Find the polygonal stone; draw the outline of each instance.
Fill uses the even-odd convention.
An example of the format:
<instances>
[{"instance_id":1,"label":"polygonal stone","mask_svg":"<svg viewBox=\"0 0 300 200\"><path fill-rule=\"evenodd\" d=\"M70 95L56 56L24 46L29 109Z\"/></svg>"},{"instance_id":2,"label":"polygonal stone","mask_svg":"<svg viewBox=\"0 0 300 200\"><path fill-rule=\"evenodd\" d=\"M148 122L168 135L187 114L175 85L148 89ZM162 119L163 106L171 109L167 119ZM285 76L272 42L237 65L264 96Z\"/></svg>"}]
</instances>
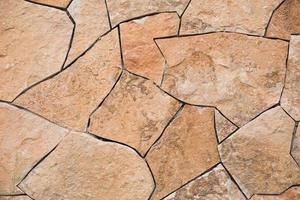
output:
<instances>
[{"instance_id":1,"label":"polygonal stone","mask_svg":"<svg viewBox=\"0 0 300 200\"><path fill-rule=\"evenodd\" d=\"M300 187L293 187L280 194L276 195L255 195L250 199L253 200L296 200L300 199Z\"/></svg>"},{"instance_id":2,"label":"polygonal stone","mask_svg":"<svg viewBox=\"0 0 300 200\"><path fill-rule=\"evenodd\" d=\"M216 131L219 142L221 142L232 133L236 130L237 130L238 127L231 122L227 119L217 110L215 110L215 123Z\"/></svg>"},{"instance_id":3,"label":"polygonal stone","mask_svg":"<svg viewBox=\"0 0 300 200\"><path fill-rule=\"evenodd\" d=\"M30 0L30 1L42 4L53 6L62 8L66 8L72 0Z\"/></svg>"}]
</instances>

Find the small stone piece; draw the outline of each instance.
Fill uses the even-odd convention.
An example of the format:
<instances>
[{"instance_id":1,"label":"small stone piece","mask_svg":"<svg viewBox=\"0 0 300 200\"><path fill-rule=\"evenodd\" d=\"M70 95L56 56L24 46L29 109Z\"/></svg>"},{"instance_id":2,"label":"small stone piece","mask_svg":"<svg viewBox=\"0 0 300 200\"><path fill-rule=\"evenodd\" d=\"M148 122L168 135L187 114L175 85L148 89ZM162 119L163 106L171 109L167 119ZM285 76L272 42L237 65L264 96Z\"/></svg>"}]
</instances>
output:
<instances>
[{"instance_id":1,"label":"small stone piece","mask_svg":"<svg viewBox=\"0 0 300 200\"><path fill-rule=\"evenodd\" d=\"M219 142L221 142L232 133L239 128L227 119L217 110L215 110L215 122L216 130Z\"/></svg>"},{"instance_id":2,"label":"small stone piece","mask_svg":"<svg viewBox=\"0 0 300 200\"><path fill-rule=\"evenodd\" d=\"M236 1L228 0L216 0L212 1L202 0L192 0L189 6L185 12L182 19L180 34L190 34L211 32L222 31L227 31L245 33L259 35L263 36L266 28L273 11L283 0L267 0L269 1L261 0L252 1L246 0L240 0Z\"/></svg>"},{"instance_id":3,"label":"small stone piece","mask_svg":"<svg viewBox=\"0 0 300 200\"><path fill-rule=\"evenodd\" d=\"M165 13L151 16L140 19L131 21L120 25L123 54L125 68L132 72L143 76L148 78L152 80L158 84L160 84L162 77L165 64L165 61L153 39L157 37L162 37L172 35L176 35L179 27L179 16L175 13Z\"/></svg>"},{"instance_id":4,"label":"small stone piece","mask_svg":"<svg viewBox=\"0 0 300 200\"><path fill-rule=\"evenodd\" d=\"M210 108L202 108L186 105L178 114L176 117L167 128L160 139L150 150L146 157L146 158L153 173L154 178L156 181L156 187L151 199L156 200L160 199L164 197L181 186L218 163L219 161L216 138L214 130L214 110Z\"/></svg>"},{"instance_id":5,"label":"small stone piece","mask_svg":"<svg viewBox=\"0 0 300 200\"><path fill-rule=\"evenodd\" d=\"M24 1L16 0L0 0L0 17L1 21L0 26L0 93L0 100L11 101L26 88L60 70L62 66L67 53L72 31L73 25L68 17L64 12L60 10L39 5Z\"/></svg>"},{"instance_id":6,"label":"small stone piece","mask_svg":"<svg viewBox=\"0 0 300 200\"><path fill-rule=\"evenodd\" d=\"M0 103L0 177L0 195L24 194L16 186L39 160L54 148L69 131L51 123L27 111L16 108L5 103Z\"/></svg>"},{"instance_id":7,"label":"small stone piece","mask_svg":"<svg viewBox=\"0 0 300 200\"><path fill-rule=\"evenodd\" d=\"M253 200L299 200L300 198L300 187L292 187L283 193L278 195L255 195L250 199Z\"/></svg>"},{"instance_id":8,"label":"small stone piece","mask_svg":"<svg viewBox=\"0 0 300 200\"><path fill-rule=\"evenodd\" d=\"M298 124L298 127L294 136L294 140L293 141L291 153L294 158L300 167L300 127Z\"/></svg>"},{"instance_id":9,"label":"small stone piece","mask_svg":"<svg viewBox=\"0 0 300 200\"><path fill-rule=\"evenodd\" d=\"M42 4L53 6L63 8L67 8L67 7L71 1L72 0L30 0L30 1Z\"/></svg>"},{"instance_id":10,"label":"small stone piece","mask_svg":"<svg viewBox=\"0 0 300 200\"><path fill-rule=\"evenodd\" d=\"M150 81L134 75L132 75L127 72L123 72L121 78L112 92L100 107L91 117L89 131L92 133L105 138L124 143L131 146L144 155L149 148L161 134L168 122L180 107L180 103L176 100L166 94Z\"/></svg>"},{"instance_id":11,"label":"small stone piece","mask_svg":"<svg viewBox=\"0 0 300 200\"><path fill-rule=\"evenodd\" d=\"M32 200L32 199L25 195L22 195L18 196L0 196L0 200Z\"/></svg>"},{"instance_id":12,"label":"small stone piece","mask_svg":"<svg viewBox=\"0 0 300 200\"><path fill-rule=\"evenodd\" d=\"M293 159L290 154L290 149L294 126L294 122L279 106L265 112L249 123L242 127L232 136L219 145L219 150L222 161L237 183L248 198L255 194L279 194L292 185L299 184L300 182L300 168Z\"/></svg>"},{"instance_id":13,"label":"small stone piece","mask_svg":"<svg viewBox=\"0 0 300 200\"><path fill-rule=\"evenodd\" d=\"M20 183L19 187L29 195L35 199L52 200L52 199L87 200L143 200L148 199L154 188L154 182L149 169L145 161L133 150L125 146L110 142L105 142L94 138L83 133L71 133L60 144L46 159L30 172L28 176Z\"/></svg>"},{"instance_id":14,"label":"small stone piece","mask_svg":"<svg viewBox=\"0 0 300 200\"><path fill-rule=\"evenodd\" d=\"M88 122L89 116L110 91L120 75L122 70L121 67L121 60L119 43L117 30L115 29L99 41L82 57L71 66L61 73L54 77L36 86L19 97L15 102L17 104L27 108L32 111L41 115L54 122L72 129L85 131Z\"/></svg>"}]
</instances>

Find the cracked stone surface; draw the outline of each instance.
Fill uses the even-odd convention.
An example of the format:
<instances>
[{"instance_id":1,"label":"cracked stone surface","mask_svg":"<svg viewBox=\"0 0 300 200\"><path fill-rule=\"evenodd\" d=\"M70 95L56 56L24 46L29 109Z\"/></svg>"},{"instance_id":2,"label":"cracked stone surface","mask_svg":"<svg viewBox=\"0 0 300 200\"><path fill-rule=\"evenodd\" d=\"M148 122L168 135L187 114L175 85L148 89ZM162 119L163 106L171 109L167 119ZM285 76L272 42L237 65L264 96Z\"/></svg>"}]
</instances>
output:
<instances>
[{"instance_id":1,"label":"cracked stone surface","mask_svg":"<svg viewBox=\"0 0 300 200\"><path fill-rule=\"evenodd\" d=\"M238 127L231 122L222 115L219 111L215 110L215 126L217 135L219 142L221 142L232 133L236 130L237 130Z\"/></svg>"},{"instance_id":2,"label":"cracked stone surface","mask_svg":"<svg viewBox=\"0 0 300 200\"><path fill-rule=\"evenodd\" d=\"M295 200L300 199L300 187L292 187L283 193L278 195L255 195L250 199L253 200Z\"/></svg>"},{"instance_id":3,"label":"cracked stone surface","mask_svg":"<svg viewBox=\"0 0 300 200\"><path fill-rule=\"evenodd\" d=\"M69 5L72 0L30 0L30 1L42 4L53 6L63 8L67 8L68 4Z\"/></svg>"}]
</instances>

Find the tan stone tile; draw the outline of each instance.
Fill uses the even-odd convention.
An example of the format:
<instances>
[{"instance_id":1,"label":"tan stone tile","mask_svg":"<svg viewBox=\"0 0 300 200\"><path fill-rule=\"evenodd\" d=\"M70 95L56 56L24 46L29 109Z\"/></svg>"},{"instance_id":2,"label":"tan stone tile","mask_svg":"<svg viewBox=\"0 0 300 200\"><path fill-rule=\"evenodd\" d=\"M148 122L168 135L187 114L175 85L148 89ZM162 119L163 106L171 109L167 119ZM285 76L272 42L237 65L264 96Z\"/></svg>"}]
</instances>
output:
<instances>
[{"instance_id":1,"label":"tan stone tile","mask_svg":"<svg viewBox=\"0 0 300 200\"><path fill-rule=\"evenodd\" d=\"M215 109L215 126L217 135L219 142L221 142L232 133L236 130L237 130L238 127L231 122L222 115L219 111Z\"/></svg>"},{"instance_id":2,"label":"tan stone tile","mask_svg":"<svg viewBox=\"0 0 300 200\"><path fill-rule=\"evenodd\" d=\"M291 153L294 158L300 167L300 128L298 124L298 126L295 133L292 146Z\"/></svg>"},{"instance_id":3,"label":"tan stone tile","mask_svg":"<svg viewBox=\"0 0 300 200\"><path fill-rule=\"evenodd\" d=\"M0 200L30 200L32 199L25 195L21 195L19 196L0 196Z\"/></svg>"},{"instance_id":4,"label":"tan stone tile","mask_svg":"<svg viewBox=\"0 0 300 200\"><path fill-rule=\"evenodd\" d=\"M250 199L253 200L296 200L300 199L300 187L292 187L283 193L278 195L255 195Z\"/></svg>"},{"instance_id":5,"label":"tan stone tile","mask_svg":"<svg viewBox=\"0 0 300 200\"><path fill-rule=\"evenodd\" d=\"M72 1L70 0L30 0L30 1L42 4L53 6L62 8L66 8L69 4Z\"/></svg>"}]
</instances>

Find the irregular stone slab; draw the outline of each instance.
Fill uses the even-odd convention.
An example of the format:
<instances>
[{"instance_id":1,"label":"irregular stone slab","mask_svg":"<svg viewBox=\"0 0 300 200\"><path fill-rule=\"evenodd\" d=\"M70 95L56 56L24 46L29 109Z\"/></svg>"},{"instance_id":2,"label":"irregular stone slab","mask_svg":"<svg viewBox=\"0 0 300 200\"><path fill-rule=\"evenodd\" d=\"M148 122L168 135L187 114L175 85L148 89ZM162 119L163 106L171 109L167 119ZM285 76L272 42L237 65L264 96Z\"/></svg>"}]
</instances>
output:
<instances>
[{"instance_id":1,"label":"irregular stone slab","mask_svg":"<svg viewBox=\"0 0 300 200\"><path fill-rule=\"evenodd\" d=\"M30 0L30 1L42 4L53 6L63 8L67 8L67 7L71 1L72 0Z\"/></svg>"},{"instance_id":2,"label":"irregular stone slab","mask_svg":"<svg viewBox=\"0 0 300 200\"><path fill-rule=\"evenodd\" d=\"M22 195L18 196L3 196L1 197L0 195L0 200L32 200L32 199L25 195Z\"/></svg>"},{"instance_id":3,"label":"irregular stone slab","mask_svg":"<svg viewBox=\"0 0 300 200\"><path fill-rule=\"evenodd\" d=\"M117 1L113 0L107 0L108 10L109 10L112 26L117 26L120 22L128 20L134 18L154 13L163 12L168 12L175 11L180 15L181 15L188 4L189 0L146 0L142 1L138 0L121 0Z\"/></svg>"},{"instance_id":4,"label":"irregular stone slab","mask_svg":"<svg viewBox=\"0 0 300 200\"><path fill-rule=\"evenodd\" d=\"M121 60L119 43L117 30L114 30L99 41L82 57L71 66L61 73L54 77L34 87L19 97L15 102L17 104L27 108L32 111L39 114L56 123L72 129L85 131L89 116L110 91L117 80L121 73Z\"/></svg>"},{"instance_id":5,"label":"irregular stone slab","mask_svg":"<svg viewBox=\"0 0 300 200\"><path fill-rule=\"evenodd\" d=\"M147 160L156 181L156 187L151 199L161 199L187 182L217 164L219 161L216 138L214 130L214 110L210 108L202 108L190 106L184 106L183 110L180 112L167 128L160 139L150 150L146 157Z\"/></svg>"},{"instance_id":6,"label":"irregular stone slab","mask_svg":"<svg viewBox=\"0 0 300 200\"><path fill-rule=\"evenodd\" d=\"M258 117L241 128L232 136L219 145L219 150L221 158L224 164L248 198L254 194L275 194L280 193L292 185L300 183L300 169L296 163L292 158L290 154L290 148L294 126L294 121L279 107L274 108L265 112Z\"/></svg>"},{"instance_id":7,"label":"irregular stone slab","mask_svg":"<svg viewBox=\"0 0 300 200\"><path fill-rule=\"evenodd\" d=\"M0 195L24 194L16 186L40 159L53 149L68 132L67 130L62 128L24 110L22 110L4 103L0 103L0 167Z\"/></svg>"},{"instance_id":8,"label":"irregular stone slab","mask_svg":"<svg viewBox=\"0 0 300 200\"><path fill-rule=\"evenodd\" d=\"M292 187L283 193L278 195L255 195L250 199L253 200L295 200L300 199L300 187Z\"/></svg>"},{"instance_id":9,"label":"irregular stone slab","mask_svg":"<svg viewBox=\"0 0 300 200\"><path fill-rule=\"evenodd\" d=\"M300 128L298 124L298 127L294 136L294 138L292 146L291 153L294 158L300 167Z\"/></svg>"},{"instance_id":10,"label":"irregular stone slab","mask_svg":"<svg viewBox=\"0 0 300 200\"><path fill-rule=\"evenodd\" d=\"M217 0L213 1L201 0L192 0L189 6L185 12L182 18L180 34L188 34L203 33L219 31L228 31L252 34L259 35L263 36L268 23L273 11L283 0L271 0L267 1L263 0L254 1L242 0L237 1L225 0Z\"/></svg>"},{"instance_id":11,"label":"irregular stone slab","mask_svg":"<svg viewBox=\"0 0 300 200\"><path fill-rule=\"evenodd\" d=\"M52 199L93 200L103 199L118 200L145 200L149 197L154 188L154 182L152 178L151 173L145 161L133 150L125 146L116 143L100 141L83 133L72 133L66 137L58 147L24 179L19 186L23 190L35 199L41 199L48 200Z\"/></svg>"},{"instance_id":12,"label":"irregular stone slab","mask_svg":"<svg viewBox=\"0 0 300 200\"><path fill-rule=\"evenodd\" d=\"M66 56L72 32L73 25L66 14L62 11L57 9L42 6L24 1L10 0L0 1L0 16L1 20L0 27L0 78L0 100L11 101L20 93L25 89L37 82L60 70Z\"/></svg>"},{"instance_id":13,"label":"irregular stone slab","mask_svg":"<svg viewBox=\"0 0 300 200\"><path fill-rule=\"evenodd\" d=\"M220 163L219 165L210 171L199 177L178 190L163 199L166 200L221 200L227 199L238 200L246 200L242 193L231 179Z\"/></svg>"},{"instance_id":14,"label":"irregular stone slab","mask_svg":"<svg viewBox=\"0 0 300 200\"><path fill-rule=\"evenodd\" d=\"M102 137L127 144L136 149L140 154L144 155L149 148L161 134L168 122L180 107L180 103L179 102L163 92L155 85L150 81L134 75L132 75L124 71L122 76L114 89L100 107L91 117L89 131L94 134Z\"/></svg>"},{"instance_id":15,"label":"irregular stone slab","mask_svg":"<svg viewBox=\"0 0 300 200\"><path fill-rule=\"evenodd\" d=\"M69 12L73 18L76 24L74 35L71 48L65 65L66 66L79 56L86 50L102 35L110 29L109 24L105 2L104 0L73 0L68 9Z\"/></svg>"},{"instance_id":16,"label":"irregular stone slab","mask_svg":"<svg viewBox=\"0 0 300 200\"><path fill-rule=\"evenodd\" d=\"M219 142L221 142L232 133L239 128L227 119L217 110L215 110L215 126L217 134L217 135Z\"/></svg>"},{"instance_id":17,"label":"irregular stone slab","mask_svg":"<svg viewBox=\"0 0 300 200\"><path fill-rule=\"evenodd\" d=\"M266 36L269 37L279 38L289 40L291 34L300 33L300 4L299 0L285 0L280 6L274 13L267 29Z\"/></svg>"},{"instance_id":18,"label":"irregular stone slab","mask_svg":"<svg viewBox=\"0 0 300 200\"><path fill-rule=\"evenodd\" d=\"M231 33L214 33L188 37L181 37L157 40L157 42L163 53L167 61L162 88L174 96L189 103L201 105L208 105L215 106L227 117L235 124L240 127L263 111L279 102L279 100L283 85L286 67L286 60L288 43L283 41L249 36L241 34Z\"/></svg>"},{"instance_id":19,"label":"irregular stone slab","mask_svg":"<svg viewBox=\"0 0 300 200\"><path fill-rule=\"evenodd\" d=\"M281 100L281 105L296 121L300 121L300 35L298 36L299 35L295 36L291 36L290 44L289 55L287 66L287 71L286 80Z\"/></svg>"},{"instance_id":20,"label":"irregular stone slab","mask_svg":"<svg viewBox=\"0 0 300 200\"><path fill-rule=\"evenodd\" d=\"M161 14L150 16L140 19L131 21L120 25L122 46L124 63L125 67L130 71L148 78L154 81L158 84L160 84L162 77L165 64L165 61L154 41L153 38L167 36L172 35L176 35L179 27L179 16L175 13L165 13Z\"/></svg>"}]
</instances>

